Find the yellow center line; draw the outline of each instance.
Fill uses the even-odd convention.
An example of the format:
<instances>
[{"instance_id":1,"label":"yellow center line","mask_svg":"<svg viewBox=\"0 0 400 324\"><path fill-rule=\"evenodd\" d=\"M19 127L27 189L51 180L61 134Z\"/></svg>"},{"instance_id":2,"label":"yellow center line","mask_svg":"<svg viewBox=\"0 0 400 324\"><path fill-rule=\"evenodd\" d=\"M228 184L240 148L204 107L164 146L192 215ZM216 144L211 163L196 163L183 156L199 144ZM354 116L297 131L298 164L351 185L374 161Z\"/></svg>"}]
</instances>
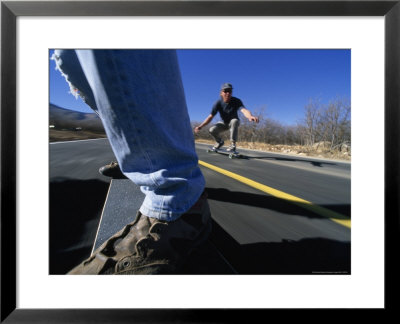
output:
<instances>
[{"instance_id":1,"label":"yellow center line","mask_svg":"<svg viewBox=\"0 0 400 324\"><path fill-rule=\"evenodd\" d=\"M232 178L247 185L257 189L270 195L282 199L287 200L303 208L307 209L320 215L328 218L335 222L340 224L346 227L351 228L351 220L346 216L323 207L316 205L311 202L284 192L262 184L252 180L229 171L218 167L200 160L199 159L199 164L203 166Z\"/></svg>"}]
</instances>

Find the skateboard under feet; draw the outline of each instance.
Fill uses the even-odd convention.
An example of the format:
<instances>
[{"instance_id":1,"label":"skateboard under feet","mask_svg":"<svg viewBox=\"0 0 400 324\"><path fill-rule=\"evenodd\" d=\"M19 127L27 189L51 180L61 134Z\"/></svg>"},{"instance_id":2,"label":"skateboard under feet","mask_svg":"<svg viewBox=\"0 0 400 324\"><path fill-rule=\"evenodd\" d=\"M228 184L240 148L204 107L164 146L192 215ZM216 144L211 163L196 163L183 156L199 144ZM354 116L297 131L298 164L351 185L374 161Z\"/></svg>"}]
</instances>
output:
<instances>
[{"instance_id":1,"label":"skateboard under feet","mask_svg":"<svg viewBox=\"0 0 400 324\"><path fill-rule=\"evenodd\" d=\"M224 149L219 149L211 148L206 150L208 151L206 152L211 153L216 153L229 156L230 159L237 158L241 158L243 157L239 152L235 151L234 152L228 151Z\"/></svg>"}]
</instances>

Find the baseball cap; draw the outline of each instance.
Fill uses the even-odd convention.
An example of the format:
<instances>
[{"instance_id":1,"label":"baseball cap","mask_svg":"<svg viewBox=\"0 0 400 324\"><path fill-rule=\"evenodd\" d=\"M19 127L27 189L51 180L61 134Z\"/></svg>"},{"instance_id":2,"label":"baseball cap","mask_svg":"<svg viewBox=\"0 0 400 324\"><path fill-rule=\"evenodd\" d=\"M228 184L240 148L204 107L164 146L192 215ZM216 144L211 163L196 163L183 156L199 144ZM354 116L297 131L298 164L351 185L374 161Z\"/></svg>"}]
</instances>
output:
<instances>
[{"instance_id":1,"label":"baseball cap","mask_svg":"<svg viewBox=\"0 0 400 324\"><path fill-rule=\"evenodd\" d=\"M228 89L233 89L232 84L228 83L224 83L221 87L221 90Z\"/></svg>"}]
</instances>

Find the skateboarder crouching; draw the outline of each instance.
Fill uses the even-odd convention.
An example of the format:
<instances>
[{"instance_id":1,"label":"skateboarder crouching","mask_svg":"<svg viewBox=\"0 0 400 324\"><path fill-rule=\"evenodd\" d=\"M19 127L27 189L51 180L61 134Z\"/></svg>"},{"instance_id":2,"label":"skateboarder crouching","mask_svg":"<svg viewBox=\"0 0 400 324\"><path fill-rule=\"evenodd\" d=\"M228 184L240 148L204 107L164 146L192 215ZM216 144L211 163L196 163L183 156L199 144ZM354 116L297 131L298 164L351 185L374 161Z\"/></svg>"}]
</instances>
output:
<instances>
[{"instance_id":1,"label":"skateboarder crouching","mask_svg":"<svg viewBox=\"0 0 400 324\"><path fill-rule=\"evenodd\" d=\"M236 152L236 145L238 134L238 130L240 123L238 113L239 109L249 121L258 123L259 121L258 117L253 116L249 110L245 108L241 100L238 98L232 96L233 86L229 83L224 83L221 88L220 93L220 97L213 105L210 115L198 126L194 130L196 134L205 126L209 124L217 113L219 113L222 120L208 130L217 142L212 149L219 149L225 144L220 135L222 132L230 130L230 138L231 144L227 149L227 151Z\"/></svg>"}]
</instances>

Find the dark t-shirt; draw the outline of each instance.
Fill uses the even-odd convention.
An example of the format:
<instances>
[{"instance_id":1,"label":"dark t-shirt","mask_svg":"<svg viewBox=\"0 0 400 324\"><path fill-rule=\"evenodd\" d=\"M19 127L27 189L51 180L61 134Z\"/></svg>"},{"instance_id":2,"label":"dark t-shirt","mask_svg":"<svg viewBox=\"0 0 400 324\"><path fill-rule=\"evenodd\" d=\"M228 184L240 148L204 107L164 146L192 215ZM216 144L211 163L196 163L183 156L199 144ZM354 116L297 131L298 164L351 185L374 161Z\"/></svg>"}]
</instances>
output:
<instances>
[{"instance_id":1,"label":"dark t-shirt","mask_svg":"<svg viewBox=\"0 0 400 324\"><path fill-rule=\"evenodd\" d=\"M244 106L241 100L235 97L231 97L229 103L225 103L222 99L222 98L216 101L213 106L211 113L212 116L214 116L219 112L222 119L225 124L228 124L233 118L239 119L238 115L238 111L240 108L244 108Z\"/></svg>"}]
</instances>

